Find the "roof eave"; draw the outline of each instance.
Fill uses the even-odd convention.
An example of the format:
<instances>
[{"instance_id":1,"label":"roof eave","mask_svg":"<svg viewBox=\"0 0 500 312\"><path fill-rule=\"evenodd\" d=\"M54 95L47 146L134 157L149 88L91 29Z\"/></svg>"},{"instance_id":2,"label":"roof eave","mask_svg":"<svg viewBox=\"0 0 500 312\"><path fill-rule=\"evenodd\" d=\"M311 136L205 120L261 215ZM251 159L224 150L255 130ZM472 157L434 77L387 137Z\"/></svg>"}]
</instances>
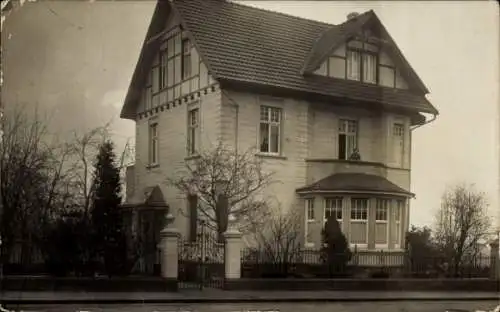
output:
<instances>
[{"instance_id":1,"label":"roof eave","mask_svg":"<svg viewBox=\"0 0 500 312\"><path fill-rule=\"evenodd\" d=\"M297 188L296 193L300 195L328 194L369 194L378 195L397 196L401 196L411 198L415 198L415 194L410 192L392 192L388 191L366 190L351 190L345 189L347 190L339 189L315 189L308 187L304 188L298 189Z\"/></svg>"},{"instance_id":2,"label":"roof eave","mask_svg":"<svg viewBox=\"0 0 500 312\"><path fill-rule=\"evenodd\" d=\"M166 9L165 13L168 17L168 10L171 6L169 1L162 1L158 0L154 9L149 26L142 44L140 54L132 75L124 102L120 114L120 118L134 120L136 115L133 109L137 100L137 93L136 89L135 89L140 82L141 78L141 71L145 65L144 62L145 62L144 55L148 50L149 40L153 35L157 27L155 27L158 22L158 20L161 16L162 10L166 4Z\"/></svg>"}]
</instances>

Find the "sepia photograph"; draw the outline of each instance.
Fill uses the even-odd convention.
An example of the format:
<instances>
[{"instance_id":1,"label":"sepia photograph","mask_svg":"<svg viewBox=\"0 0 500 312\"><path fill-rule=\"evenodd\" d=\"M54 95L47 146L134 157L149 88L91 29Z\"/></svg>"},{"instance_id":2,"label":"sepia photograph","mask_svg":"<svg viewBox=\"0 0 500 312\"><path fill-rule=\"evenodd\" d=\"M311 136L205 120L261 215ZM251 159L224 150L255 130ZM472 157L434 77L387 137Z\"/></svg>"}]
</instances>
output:
<instances>
[{"instance_id":1,"label":"sepia photograph","mask_svg":"<svg viewBox=\"0 0 500 312\"><path fill-rule=\"evenodd\" d=\"M1 0L0 129L0 312L261 312L375 311L380 312L500 312L500 11L497 1L402 1L153 0Z\"/></svg>"}]
</instances>

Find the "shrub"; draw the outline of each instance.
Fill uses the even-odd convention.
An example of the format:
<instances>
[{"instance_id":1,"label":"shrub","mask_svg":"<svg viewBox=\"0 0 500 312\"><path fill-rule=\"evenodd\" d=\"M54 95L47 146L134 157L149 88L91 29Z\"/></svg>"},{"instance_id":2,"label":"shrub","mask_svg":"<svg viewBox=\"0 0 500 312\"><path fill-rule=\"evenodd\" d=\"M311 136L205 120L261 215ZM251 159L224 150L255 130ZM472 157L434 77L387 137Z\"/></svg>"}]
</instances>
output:
<instances>
[{"instance_id":1,"label":"shrub","mask_svg":"<svg viewBox=\"0 0 500 312\"><path fill-rule=\"evenodd\" d=\"M328 273L330 277L338 276L345 274L348 262L351 260L352 254L348 246L347 239L341 230L338 222L334 216L330 216L327 220L325 227L322 232L322 237L323 245L321 251L321 257L324 263L326 263L328 267Z\"/></svg>"}]
</instances>

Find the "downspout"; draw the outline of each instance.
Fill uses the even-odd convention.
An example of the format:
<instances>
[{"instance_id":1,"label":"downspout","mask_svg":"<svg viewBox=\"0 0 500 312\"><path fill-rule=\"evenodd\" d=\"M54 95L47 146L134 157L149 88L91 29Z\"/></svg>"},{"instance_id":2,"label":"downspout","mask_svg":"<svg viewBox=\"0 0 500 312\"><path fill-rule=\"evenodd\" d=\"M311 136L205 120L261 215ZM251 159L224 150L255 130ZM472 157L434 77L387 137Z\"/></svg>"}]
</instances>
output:
<instances>
[{"instance_id":1,"label":"downspout","mask_svg":"<svg viewBox=\"0 0 500 312\"><path fill-rule=\"evenodd\" d=\"M433 114L432 118L428 120L423 123L410 128L410 149L409 162L410 174L411 176L412 160L412 151L411 153L412 147L412 132L418 128L432 122L437 118L437 114ZM405 217L405 229L409 229L410 224L409 223L410 211L409 207L410 207L409 201L408 200L407 207L407 213ZM406 248L406 239L405 239L403 248ZM414 194L413 199L416 197Z\"/></svg>"},{"instance_id":2,"label":"downspout","mask_svg":"<svg viewBox=\"0 0 500 312\"><path fill-rule=\"evenodd\" d=\"M410 128L410 151L409 160L409 164L410 170L412 167L412 155L411 151L412 147L412 132L418 128L422 126L426 125L432 122L437 118L437 114L433 114L432 118L428 120L423 123Z\"/></svg>"}]
</instances>

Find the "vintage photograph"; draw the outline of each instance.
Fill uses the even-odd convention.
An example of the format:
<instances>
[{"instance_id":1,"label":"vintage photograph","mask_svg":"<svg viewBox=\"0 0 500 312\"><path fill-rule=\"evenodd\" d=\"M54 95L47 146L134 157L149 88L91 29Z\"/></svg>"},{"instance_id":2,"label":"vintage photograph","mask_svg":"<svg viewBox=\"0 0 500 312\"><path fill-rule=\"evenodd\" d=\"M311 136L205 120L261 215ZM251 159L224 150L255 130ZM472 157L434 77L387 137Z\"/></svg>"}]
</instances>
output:
<instances>
[{"instance_id":1,"label":"vintage photograph","mask_svg":"<svg viewBox=\"0 0 500 312\"><path fill-rule=\"evenodd\" d=\"M0 239L0 312L68 312L273 311L500 312L500 73L500 15L497 1L336 1L151 0L1 0Z\"/></svg>"}]
</instances>

